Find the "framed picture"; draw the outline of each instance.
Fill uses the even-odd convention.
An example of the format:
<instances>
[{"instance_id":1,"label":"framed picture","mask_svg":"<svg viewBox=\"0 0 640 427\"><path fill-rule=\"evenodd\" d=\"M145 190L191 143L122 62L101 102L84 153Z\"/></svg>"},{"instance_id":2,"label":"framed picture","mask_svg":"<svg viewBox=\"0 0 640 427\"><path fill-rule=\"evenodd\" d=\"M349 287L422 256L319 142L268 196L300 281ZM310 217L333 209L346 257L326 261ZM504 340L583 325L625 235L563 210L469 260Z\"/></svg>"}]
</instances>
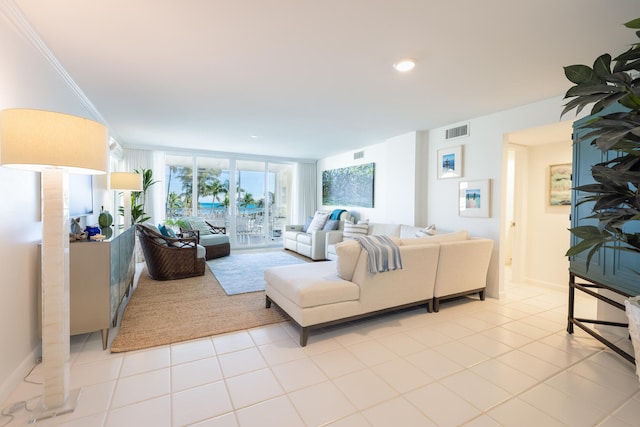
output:
<instances>
[{"instance_id":1,"label":"framed picture","mask_svg":"<svg viewBox=\"0 0 640 427\"><path fill-rule=\"evenodd\" d=\"M571 178L572 170L572 163L564 163L566 164L549 165L549 177L548 206L571 206L571 194L572 182Z\"/></svg>"},{"instance_id":2,"label":"framed picture","mask_svg":"<svg viewBox=\"0 0 640 427\"><path fill-rule=\"evenodd\" d=\"M361 207L374 208L374 201L375 162L360 165L322 171L322 206L338 206Z\"/></svg>"},{"instance_id":3,"label":"framed picture","mask_svg":"<svg viewBox=\"0 0 640 427\"><path fill-rule=\"evenodd\" d=\"M438 179L462 177L462 169L463 165L462 161L462 146L454 146L456 147L445 148L438 150L437 162L438 160L437 168L438 174L437 173Z\"/></svg>"},{"instance_id":4,"label":"framed picture","mask_svg":"<svg viewBox=\"0 0 640 427\"><path fill-rule=\"evenodd\" d=\"M459 182L459 215L466 217L489 217L490 213L491 195L490 180L467 181Z\"/></svg>"}]
</instances>

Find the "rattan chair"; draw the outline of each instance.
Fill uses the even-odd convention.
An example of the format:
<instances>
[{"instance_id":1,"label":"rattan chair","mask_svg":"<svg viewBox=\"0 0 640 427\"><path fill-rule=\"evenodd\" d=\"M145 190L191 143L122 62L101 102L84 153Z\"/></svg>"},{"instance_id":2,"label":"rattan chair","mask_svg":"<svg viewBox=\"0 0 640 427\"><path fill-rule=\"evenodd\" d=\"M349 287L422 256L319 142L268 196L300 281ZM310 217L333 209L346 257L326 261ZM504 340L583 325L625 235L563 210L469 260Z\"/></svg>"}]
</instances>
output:
<instances>
[{"instance_id":1,"label":"rattan chair","mask_svg":"<svg viewBox=\"0 0 640 427\"><path fill-rule=\"evenodd\" d=\"M203 275L205 271L205 258L197 256L197 241L195 237L181 238L175 238L167 237L150 227L143 224L136 224L136 229L140 244L143 251L149 277L155 280L170 280Z\"/></svg>"}]
</instances>

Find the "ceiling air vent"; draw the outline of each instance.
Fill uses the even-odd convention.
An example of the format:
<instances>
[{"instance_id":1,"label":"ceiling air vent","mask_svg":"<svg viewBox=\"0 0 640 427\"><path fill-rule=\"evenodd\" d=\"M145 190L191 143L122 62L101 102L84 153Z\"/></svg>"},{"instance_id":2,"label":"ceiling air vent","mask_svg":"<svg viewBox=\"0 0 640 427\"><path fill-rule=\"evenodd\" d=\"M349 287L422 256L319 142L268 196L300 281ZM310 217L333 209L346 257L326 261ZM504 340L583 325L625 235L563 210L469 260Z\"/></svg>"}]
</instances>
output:
<instances>
[{"instance_id":1,"label":"ceiling air vent","mask_svg":"<svg viewBox=\"0 0 640 427\"><path fill-rule=\"evenodd\" d=\"M364 151L358 151L360 152L355 152L353 156L354 160L360 159L364 158Z\"/></svg>"},{"instance_id":2,"label":"ceiling air vent","mask_svg":"<svg viewBox=\"0 0 640 427\"><path fill-rule=\"evenodd\" d=\"M468 123L463 125L452 128L446 130L446 134L445 139L449 140L450 139L458 138L466 136L470 135L469 134L469 127Z\"/></svg>"}]
</instances>

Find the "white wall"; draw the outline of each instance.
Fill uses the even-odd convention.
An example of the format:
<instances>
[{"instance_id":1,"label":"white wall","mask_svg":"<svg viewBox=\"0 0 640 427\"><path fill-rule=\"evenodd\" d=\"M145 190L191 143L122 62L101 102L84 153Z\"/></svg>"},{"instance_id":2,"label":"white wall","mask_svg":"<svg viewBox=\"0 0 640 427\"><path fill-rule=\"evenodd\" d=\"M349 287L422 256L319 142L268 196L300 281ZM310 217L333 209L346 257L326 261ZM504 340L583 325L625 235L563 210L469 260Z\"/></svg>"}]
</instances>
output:
<instances>
[{"instance_id":1,"label":"white wall","mask_svg":"<svg viewBox=\"0 0 640 427\"><path fill-rule=\"evenodd\" d=\"M471 235L493 238L495 242L494 250L488 274L487 296L498 297L503 290L504 284L499 265L500 253L500 229L502 210L502 178L505 135L511 132L559 122L562 103L562 97L555 97L501 112L469 120L470 135L450 141L445 141L445 130L460 124L455 123L428 132L429 147L428 180L428 221L435 224L439 230L452 230L467 229ZM459 217L458 212L458 187L460 181L490 179L492 198L489 218L477 218ZM439 149L463 144L463 177L454 179L438 179L436 173L437 153Z\"/></svg>"},{"instance_id":2,"label":"white wall","mask_svg":"<svg viewBox=\"0 0 640 427\"><path fill-rule=\"evenodd\" d=\"M556 207L548 207L549 166L554 164L571 163L572 159L572 150L571 141L561 142L529 147L528 152L527 190L528 208L525 232L523 238L525 242L524 280L530 282L552 285L566 285L568 281L569 260L564 255L569 246L570 206Z\"/></svg>"},{"instance_id":3,"label":"white wall","mask_svg":"<svg viewBox=\"0 0 640 427\"><path fill-rule=\"evenodd\" d=\"M37 245L41 238L39 173L0 168L0 193L2 197L0 209L0 269L2 276L0 283L0 402L5 400L10 392L33 365L36 356L39 352L39 337L36 325L38 258ZM54 70L9 23L0 7L0 110L8 108L31 108L51 110L92 118ZM103 196L98 194L95 199L99 203Z\"/></svg>"},{"instance_id":4,"label":"white wall","mask_svg":"<svg viewBox=\"0 0 640 427\"><path fill-rule=\"evenodd\" d=\"M353 151L320 160L317 167L318 175L318 205L321 209L344 208L348 210L359 219L368 219L372 222L390 222L414 225L415 221L417 184L416 179L416 166L417 132L412 132L389 139L383 143L374 145L364 148L364 158L353 160ZM322 180L322 171L367 163L375 162L374 203L374 208L342 206L322 206L321 184Z\"/></svg>"}]
</instances>

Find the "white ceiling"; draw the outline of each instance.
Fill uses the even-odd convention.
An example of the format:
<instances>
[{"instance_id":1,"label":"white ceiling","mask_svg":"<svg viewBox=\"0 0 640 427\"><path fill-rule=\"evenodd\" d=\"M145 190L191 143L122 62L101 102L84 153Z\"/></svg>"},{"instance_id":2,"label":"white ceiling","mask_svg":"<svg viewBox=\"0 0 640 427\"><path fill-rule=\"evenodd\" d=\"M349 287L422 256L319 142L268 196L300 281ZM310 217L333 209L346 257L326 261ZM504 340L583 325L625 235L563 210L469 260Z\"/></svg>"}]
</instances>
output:
<instances>
[{"instance_id":1,"label":"white ceiling","mask_svg":"<svg viewBox=\"0 0 640 427\"><path fill-rule=\"evenodd\" d=\"M590 63L602 52L619 53L636 38L621 24L640 16L639 0L445 0L121 0L99 1L75 0L13 0L42 40L108 124L113 136L124 146L174 147L299 158L320 158L371 145L402 133L439 127L563 94L569 86L561 67L577 63ZM419 64L410 74L398 74L391 65L401 57L415 57Z\"/></svg>"}]
</instances>

